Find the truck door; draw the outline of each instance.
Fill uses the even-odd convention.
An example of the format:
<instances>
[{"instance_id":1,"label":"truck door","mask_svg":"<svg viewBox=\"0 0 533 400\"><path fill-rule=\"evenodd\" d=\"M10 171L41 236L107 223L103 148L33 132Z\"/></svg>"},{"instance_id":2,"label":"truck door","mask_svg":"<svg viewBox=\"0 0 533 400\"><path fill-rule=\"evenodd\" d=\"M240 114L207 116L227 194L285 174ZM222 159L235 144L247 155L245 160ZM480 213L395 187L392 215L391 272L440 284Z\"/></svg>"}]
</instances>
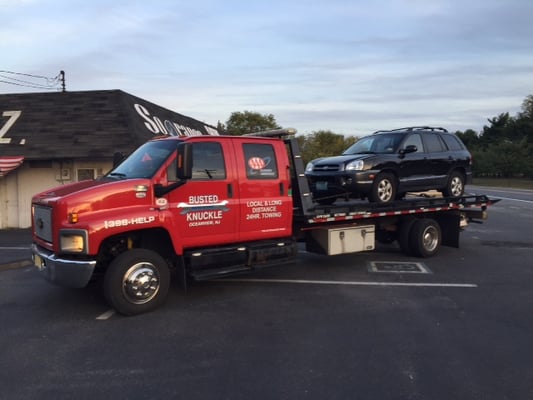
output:
<instances>
[{"instance_id":1,"label":"truck door","mask_svg":"<svg viewBox=\"0 0 533 400\"><path fill-rule=\"evenodd\" d=\"M237 167L239 177L240 209L239 240L244 241L290 236L292 229L292 199L289 194L289 166L284 143L280 141L270 141L250 138L234 142Z\"/></svg>"},{"instance_id":2,"label":"truck door","mask_svg":"<svg viewBox=\"0 0 533 400\"><path fill-rule=\"evenodd\" d=\"M169 193L168 201L174 219L175 233L181 237L181 242L184 248L196 247L233 242L237 240L238 199L238 186L235 181L234 168L232 168L233 158L226 147L231 148L229 141L203 140L192 143L193 163L193 172L192 179L188 180L186 184Z\"/></svg>"}]
</instances>

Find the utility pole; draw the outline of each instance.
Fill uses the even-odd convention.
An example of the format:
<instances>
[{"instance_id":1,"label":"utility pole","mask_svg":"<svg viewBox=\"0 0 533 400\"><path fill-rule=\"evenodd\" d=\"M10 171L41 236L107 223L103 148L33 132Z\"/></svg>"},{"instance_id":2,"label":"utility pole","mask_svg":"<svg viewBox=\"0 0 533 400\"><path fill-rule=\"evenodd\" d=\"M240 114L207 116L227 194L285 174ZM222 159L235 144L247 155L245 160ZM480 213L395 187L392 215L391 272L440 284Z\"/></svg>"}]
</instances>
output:
<instances>
[{"instance_id":1,"label":"utility pole","mask_svg":"<svg viewBox=\"0 0 533 400\"><path fill-rule=\"evenodd\" d=\"M60 77L62 89L62 92L66 92L65 74L65 73L62 69L60 72Z\"/></svg>"}]
</instances>

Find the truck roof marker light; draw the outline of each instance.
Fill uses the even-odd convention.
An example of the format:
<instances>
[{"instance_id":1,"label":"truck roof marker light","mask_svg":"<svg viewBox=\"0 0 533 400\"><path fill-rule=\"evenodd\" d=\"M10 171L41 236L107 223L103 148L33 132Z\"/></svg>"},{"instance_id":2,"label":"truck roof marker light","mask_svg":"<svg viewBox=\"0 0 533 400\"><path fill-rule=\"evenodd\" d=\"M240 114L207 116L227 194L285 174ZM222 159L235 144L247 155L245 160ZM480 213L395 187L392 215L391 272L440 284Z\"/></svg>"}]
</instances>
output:
<instances>
[{"instance_id":1,"label":"truck roof marker light","mask_svg":"<svg viewBox=\"0 0 533 400\"><path fill-rule=\"evenodd\" d=\"M69 223L73 224L78 223L78 213L74 212L68 214L68 218L67 218Z\"/></svg>"}]
</instances>

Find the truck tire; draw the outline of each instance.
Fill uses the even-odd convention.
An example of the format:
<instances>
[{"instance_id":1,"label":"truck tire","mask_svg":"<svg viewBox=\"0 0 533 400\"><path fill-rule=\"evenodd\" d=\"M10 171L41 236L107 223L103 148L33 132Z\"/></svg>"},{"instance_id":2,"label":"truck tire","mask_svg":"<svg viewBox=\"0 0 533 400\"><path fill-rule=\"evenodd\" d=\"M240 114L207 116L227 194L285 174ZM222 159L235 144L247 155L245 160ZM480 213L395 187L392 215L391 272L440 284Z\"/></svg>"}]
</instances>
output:
<instances>
[{"instance_id":1,"label":"truck tire","mask_svg":"<svg viewBox=\"0 0 533 400\"><path fill-rule=\"evenodd\" d=\"M409 235L409 244L413 255L424 258L433 256L439 251L442 239L441 229L439 225L435 220L429 218L417 219L411 229Z\"/></svg>"},{"instance_id":2,"label":"truck tire","mask_svg":"<svg viewBox=\"0 0 533 400\"><path fill-rule=\"evenodd\" d=\"M393 174L384 172L377 175L377 176L374 180L371 191L369 195L369 201L380 204L388 204L395 200L396 196L397 188L396 178Z\"/></svg>"},{"instance_id":3,"label":"truck tire","mask_svg":"<svg viewBox=\"0 0 533 400\"><path fill-rule=\"evenodd\" d=\"M448 178L446 186L442 192L444 197L453 197L455 198L460 197L464 194L465 182L465 177L461 172L457 171L452 171Z\"/></svg>"},{"instance_id":4,"label":"truck tire","mask_svg":"<svg viewBox=\"0 0 533 400\"><path fill-rule=\"evenodd\" d=\"M399 228L397 240L400 248L403 253L409 256L414 255L410 245L411 231L413 224L417 221L414 217L410 219L406 219L401 223Z\"/></svg>"},{"instance_id":5,"label":"truck tire","mask_svg":"<svg viewBox=\"0 0 533 400\"><path fill-rule=\"evenodd\" d=\"M104 294L109 304L119 313L125 315L135 315L154 310L166 300L170 284L170 272L167 264L161 256L151 250L143 249L132 249L121 254L112 261L107 270L104 279Z\"/></svg>"}]
</instances>

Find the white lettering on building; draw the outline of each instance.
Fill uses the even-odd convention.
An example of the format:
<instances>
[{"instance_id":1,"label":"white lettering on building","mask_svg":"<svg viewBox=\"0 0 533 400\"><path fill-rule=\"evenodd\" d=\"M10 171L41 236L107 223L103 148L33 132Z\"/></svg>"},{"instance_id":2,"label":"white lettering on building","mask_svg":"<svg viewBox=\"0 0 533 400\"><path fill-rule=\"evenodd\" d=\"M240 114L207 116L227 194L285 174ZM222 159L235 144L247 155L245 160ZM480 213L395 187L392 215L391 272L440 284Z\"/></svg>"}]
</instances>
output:
<instances>
[{"instance_id":1,"label":"white lettering on building","mask_svg":"<svg viewBox=\"0 0 533 400\"><path fill-rule=\"evenodd\" d=\"M134 104L134 109L144 121L144 124L147 129L155 135L185 136L197 136L202 135L202 132L196 129L167 120L162 121L159 117L151 115L147 108L140 104ZM203 125L209 135L220 135L216 129Z\"/></svg>"},{"instance_id":2,"label":"white lettering on building","mask_svg":"<svg viewBox=\"0 0 533 400\"><path fill-rule=\"evenodd\" d=\"M0 126L0 144L11 144L11 138L4 138L4 136L14 124L21 115L23 111L16 111L5 111L2 113L2 117L8 117L8 119L4 124ZM25 140L22 139L20 144L25 144Z\"/></svg>"}]
</instances>

